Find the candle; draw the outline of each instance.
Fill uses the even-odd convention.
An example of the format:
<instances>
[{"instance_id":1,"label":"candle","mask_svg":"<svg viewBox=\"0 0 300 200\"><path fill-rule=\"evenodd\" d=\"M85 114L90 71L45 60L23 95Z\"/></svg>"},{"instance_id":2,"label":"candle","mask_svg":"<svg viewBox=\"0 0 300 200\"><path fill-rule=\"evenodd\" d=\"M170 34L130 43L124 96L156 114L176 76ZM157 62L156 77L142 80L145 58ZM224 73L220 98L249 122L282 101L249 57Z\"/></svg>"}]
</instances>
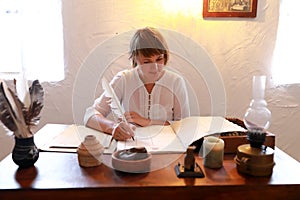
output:
<instances>
[{"instance_id":1,"label":"candle","mask_svg":"<svg viewBox=\"0 0 300 200\"><path fill-rule=\"evenodd\" d=\"M221 139L213 136L209 136L204 138L203 147L203 164L205 167L212 168L221 168L223 165L224 147L224 141Z\"/></svg>"}]
</instances>

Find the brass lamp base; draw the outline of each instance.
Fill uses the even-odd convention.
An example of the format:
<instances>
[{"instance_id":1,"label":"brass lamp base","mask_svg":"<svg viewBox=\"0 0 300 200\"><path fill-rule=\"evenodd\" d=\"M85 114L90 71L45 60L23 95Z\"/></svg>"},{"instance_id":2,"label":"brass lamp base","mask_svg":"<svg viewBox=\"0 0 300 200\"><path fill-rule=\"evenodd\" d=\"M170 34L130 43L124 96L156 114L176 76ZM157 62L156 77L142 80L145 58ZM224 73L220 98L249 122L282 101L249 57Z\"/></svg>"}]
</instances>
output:
<instances>
[{"instance_id":1,"label":"brass lamp base","mask_svg":"<svg viewBox=\"0 0 300 200\"><path fill-rule=\"evenodd\" d=\"M272 174L274 165L275 165L273 158L274 158L274 151L273 149L269 147L255 148L250 146L250 144L246 144L238 146L237 150L237 154L234 159L236 163L238 172L248 174L254 176L269 176Z\"/></svg>"}]
</instances>

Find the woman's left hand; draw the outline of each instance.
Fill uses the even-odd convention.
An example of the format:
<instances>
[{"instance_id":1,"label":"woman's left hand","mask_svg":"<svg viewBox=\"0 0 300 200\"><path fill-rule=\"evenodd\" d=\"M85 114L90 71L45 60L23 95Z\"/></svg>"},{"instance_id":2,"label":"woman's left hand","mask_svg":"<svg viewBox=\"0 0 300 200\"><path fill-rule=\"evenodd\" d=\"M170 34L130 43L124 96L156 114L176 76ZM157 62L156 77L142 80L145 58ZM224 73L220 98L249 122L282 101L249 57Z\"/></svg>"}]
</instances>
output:
<instances>
[{"instance_id":1,"label":"woman's left hand","mask_svg":"<svg viewBox=\"0 0 300 200\"><path fill-rule=\"evenodd\" d=\"M127 122L137 124L135 125L143 126L147 126L151 125L151 120L147 118L145 118L139 115L138 113L134 112L125 112L125 114L124 114L127 121Z\"/></svg>"}]
</instances>

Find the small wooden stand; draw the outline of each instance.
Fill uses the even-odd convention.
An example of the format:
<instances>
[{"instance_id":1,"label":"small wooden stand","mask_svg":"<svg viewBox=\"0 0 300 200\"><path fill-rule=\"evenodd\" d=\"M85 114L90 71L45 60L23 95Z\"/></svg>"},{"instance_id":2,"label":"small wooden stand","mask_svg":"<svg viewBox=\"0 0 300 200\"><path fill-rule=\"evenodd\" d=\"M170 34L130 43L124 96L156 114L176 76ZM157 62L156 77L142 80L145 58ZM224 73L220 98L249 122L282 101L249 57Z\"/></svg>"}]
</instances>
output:
<instances>
[{"instance_id":1,"label":"small wooden stand","mask_svg":"<svg viewBox=\"0 0 300 200\"><path fill-rule=\"evenodd\" d=\"M186 171L184 167L184 166L179 163L177 163L179 164L175 166L175 171L178 178L204 178L205 176L202 170L198 164L196 162L195 164L194 171Z\"/></svg>"},{"instance_id":2,"label":"small wooden stand","mask_svg":"<svg viewBox=\"0 0 300 200\"><path fill-rule=\"evenodd\" d=\"M204 174L201 169L199 165L195 162L194 153L195 147L193 146L191 146L187 148L186 155L184 161L184 165L182 165L179 163L175 166L175 170L177 177L182 178L188 177L195 178L203 178L204 176Z\"/></svg>"}]
</instances>

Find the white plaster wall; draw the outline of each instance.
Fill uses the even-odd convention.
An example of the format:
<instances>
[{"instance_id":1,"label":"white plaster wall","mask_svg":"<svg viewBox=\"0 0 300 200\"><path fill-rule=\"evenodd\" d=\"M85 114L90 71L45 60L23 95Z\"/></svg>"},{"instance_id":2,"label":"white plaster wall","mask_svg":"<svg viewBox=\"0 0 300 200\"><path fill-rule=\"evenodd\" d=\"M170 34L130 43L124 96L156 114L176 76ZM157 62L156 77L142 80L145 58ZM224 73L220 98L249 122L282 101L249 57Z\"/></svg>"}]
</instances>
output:
<instances>
[{"instance_id":1,"label":"white plaster wall","mask_svg":"<svg viewBox=\"0 0 300 200\"><path fill-rule=\"evenodd\" d=\"M259 0L256 19L242 19L233 18L219 19L202 19L202 1L199 0L198 15L189 15L182 13L167 13L162 6L160 0L132 0L128 1L118 0L63 0L63 7L65 50L66 79L57 83L43 83L46 94L46 100L41 119L38 129L47 123L74 123L74 112L72 102L82 102L81 108L94 101L83 94L74 94L74 86L79 72L85 60L98 45L113 37L140 27L151 26L167 30L171 30L190 38L206 50L220 74L225 92L225 102L221 102L226 109L223 115L242 118L251 98L251 80L253 75L266 74L270 84L272 55L275 43L279 12L279 0ZM273 88L268 84L266 99L272 112L272 124L269 130L276 134L276 145L300 161L300 155L297 144L300 138L299 127L300 113L299 109L300 95L298 85L287 87ZM200 105L201 114L211 114L212 107L220 105L212 105L211 99L205 96L210 94L202 80L210 77L196 76L202 84L197 84L193 79L188 78L197 94L196 98ZM11 152L13 145L13 140L5 134L0 134L0 159ZM171 64L190 65L184 59L174 55ZM183 70L186 77L195 74L192 67L187 67ZM86 83L82 84L82 88L95 87L90 84L89 78L86 78ZM115 63L125 62L126 67L129 62L122 56ZM100 90L96 89L94 95L100 94ZM108 54L115 50L107 48Z\"/></svg>"}]
</instances>

